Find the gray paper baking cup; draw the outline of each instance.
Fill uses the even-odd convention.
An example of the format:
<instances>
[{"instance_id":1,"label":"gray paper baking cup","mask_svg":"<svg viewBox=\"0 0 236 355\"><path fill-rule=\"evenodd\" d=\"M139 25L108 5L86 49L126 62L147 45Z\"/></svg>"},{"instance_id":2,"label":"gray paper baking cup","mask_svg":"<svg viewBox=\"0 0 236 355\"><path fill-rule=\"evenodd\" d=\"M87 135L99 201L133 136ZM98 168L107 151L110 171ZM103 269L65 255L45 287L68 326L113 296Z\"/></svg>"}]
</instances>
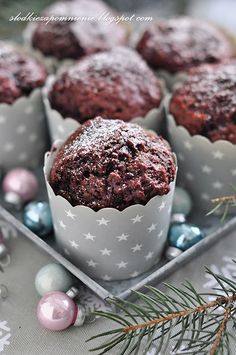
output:
<instances>
[{"instance_id":1,"label":"gray paper baking cup","mask_svg":"<svg viewBox=\"0 0 236 355\"><path fill-rule=\"evenodd\" d=\"M36 49L32 47L32 36L34 31L37 26L37 23L29 23L23 32L23 34L24 46L27 51L37 59L44 64L49 74L53 74L57 72L60 68L61 66L66 67L70 66L71 65L76 61L72 59L69 59L59 60L55 57L51 56L45 56L43 53Z\"/></svg>"},{"instance_id":2,"label":"gray paper baking cup","mask_svg":"<svg viewBox=\"0 0 236 355\"><path fill-rule=\"evenodd\" d=\"M42 163L44 154L47 149L48 138L46 127L46 123L44 109L42 101L42 96L41 89L39 88L33 90L29 97L23 96L19 98L11 105L3 103L0 104L0 140L1 144L0 157L0 166L6 169L18 166L31 167L35 167L40 163Z\"/></svg>"},{"instance_id":3,"label":"gray paper baking cup","mask_svg":"<svg viewBox=\"0 0 236 355\"><path fill-rule=\"evenodd\" d=\"M54 145L52 151L46 154L44 170L48 193L53 219L56 240L66 257L76 265L92 277L105 280L120 280L135 277L151 268L155 264L160 261L166 242L170 218L175 181L170 184L170 192L166 195L153 197L145 206L137 204L129 207L122 211L119 211L113 208L104 208L96 212L90 208L81 205L73 207L68 201L59 195L55 195L48 181L50 172L56 155L63 142L58 140Z\"/></svg>"},{"instance_id":4,"label":"gray paper baking cup","mask_svg":"<svg viewBox=\"0 0 236 355\"><path fill-rule=\"evenodd\" d=\"M223 196L233 195L232 183L235 184L236 176L236 145L224 140L220 140L212 143L208 138L198 135L191 136L187 130L182 126L177 125L173 116L168 111L170 96L166 100L168 135L172 147L177 156L179 168L178 177L179 184L183 185L191 194L193 198L195 206L205 212L212 210L213 206L211 199Z\"/></svg>"},{"instance_id":5,"label":"gray paper baking cup","mask_svg":"<svg viewBox=\"0 0 236 355\"><path fill-rule=\"evenodd\" d=\"M72 118L65 118L56 110L51 107L48 97L48 94L52 86L56 76L50 75L47 80L45 85L43 89L43 100L44 104L50 132L51 141L53 142L59 139L64 140L80 126L79 122ZM138 124L144 128L152 130L159 132L161 128L164 115L164 98L159 107L151 110L143 117L139 117L133 118L130 122ZM164 84L162 85L163 97L165 94L165 89Z\"/></svg>"},{"instance_id":6,"label":"gray paper baking cup","mask_svg":"<svg viewBox=\"0 0 236 355\"><path fill-rule=\"evenodd\" d=\"M177 84L182 82L186 80L188 76L187 75L185 72L181 72L183 71L174 74L169 72L165 70L163 70L159 69L161 70L156 70L155 72L158 78L160 78L165 82L166 88L170 91L172 91L174 86Z\"/></svg>"}]
</instances>

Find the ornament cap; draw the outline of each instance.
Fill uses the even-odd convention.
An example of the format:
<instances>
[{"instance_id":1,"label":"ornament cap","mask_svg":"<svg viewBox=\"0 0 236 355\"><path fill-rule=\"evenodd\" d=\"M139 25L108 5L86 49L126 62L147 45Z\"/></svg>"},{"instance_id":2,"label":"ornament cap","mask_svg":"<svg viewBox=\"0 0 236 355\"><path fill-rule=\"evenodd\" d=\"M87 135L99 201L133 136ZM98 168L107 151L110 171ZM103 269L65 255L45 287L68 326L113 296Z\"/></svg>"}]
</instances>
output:
<instances>
[{"instance_id":1,"label":"ornament cap","mask_svg":"<svg viewBox=\"0 0 236 355\"><path fill-rule=\"evenodd\" d=\"M168 261L172 260L178 256L182 254L182 251L178 248L171 246L169 246L166 251L165 256Z\"/></svg>"},{"instance_id":2,"label":"ornament cap","mask_svg":"<svg viewBox=\"0 0 236 355\"><path fill-rule=\"evenodd\" d=\"M186 218L184 214L180 213L174 213L171 217L171 223L184 223L186 222Z\"/></svg>"},{"instance_id":3,"label":"ornament cap","mask_svg":"<svg viewBox=\"0 0 236 355\"><path fill-rule=\"evenodd\" d=\"M14 206L15 209L21 209L23 202L20 196L15 192L11 191L5 193L4 198L5 202L11 206Z\"/></svg>"},{"instance_id":4,"label":"ornament cap","mask_svg":"<svg viewBox=\"0 0 236 355\"><path fill-rule=\"evenodd\" d=\"M66 293L71 299L74 299L78 296L79 292L79 291L76 287L72 286Z\"/></svg>"}]
</instances>

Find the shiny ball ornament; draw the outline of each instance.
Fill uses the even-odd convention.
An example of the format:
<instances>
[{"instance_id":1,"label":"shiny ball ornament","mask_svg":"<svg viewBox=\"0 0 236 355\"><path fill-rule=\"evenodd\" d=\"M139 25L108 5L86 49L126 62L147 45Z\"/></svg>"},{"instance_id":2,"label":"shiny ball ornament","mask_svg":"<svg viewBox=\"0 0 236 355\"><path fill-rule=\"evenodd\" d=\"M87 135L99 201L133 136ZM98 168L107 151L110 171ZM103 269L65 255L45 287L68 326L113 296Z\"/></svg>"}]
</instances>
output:
<instances>
[{"instance_id":1,"label":"shiny ball ornament","mask_svg":"<svg viewBox=\"0 0 236 355\"><path fill-rule=\"evenodd\" d=\"M26 169L22 168L15 168L6 174L3 180L3 190L5 194L4 197L5 201L11 205L18 207L22 206L25 203L35 198L38 191L38 183L37 179L34 174L30 171Z\"/></svg>"},{"instance_id":2,"label":"shiny ball ornament","mask_svg":"<svg viewBox=\"0 0 236 355\"><path fill-rule=\"evenodd\" d=\"M43 237L49 234L52 230L52 220L50 208L48 203L46 202L39 201L35 201L30 203L25 207L23 217L23 223L32 231L38 235L38 236Z\"/></svg>"},{"instance_id":3,"label":"shiny ball ornament","mask_svg":"<svg viewBox=\"0 0 236 355\"><path fill-rule=\"evenodd\" d=\"M37 310L37 317L41 325L45 328L54 331L59 331L63 330L67 328L75 322L77 316L78 310L78 306L74 302L68 295L64 293L59 291L54 291L56 292L51 292L43 296L38 305Z\"/></svg>"},{"instance_id":4,"label":"shiny ball ornament","mask_svg":"<svg viewBox=\"0 0 236 355\"><path fill-rule=\"evenodd\" d=\"M77 313L76 318L73 325L78 327L83 325L85 322L86 317L86 313L84 307L80 305L77 305Z\"/></svg>"},{"instance_id":5,"label":"shiny ball ornament","mask_svg":"<svg viewBox=\"0 0 236 355\"><path fill-rule=\"evenodd\" d=\"M183 214L186 216L189 214L192 208L192 203L191 198L187 191L184 189L180 187L176 187L175 190L173 202L172 211L173 214Z\"/></svg>"},{"instance_id":6,"label":"shiny ball ornament","mask_svg":"<svg viewBox=\"0 0 236 355\"><path fill-rule=\"evenodd\" d=\"M40 296L44 296L47 293L54 291L61 291L66 292L72 286L73 282L72 276L71 275L64 267L57 263L50 263L41 268L38 272L35 278L35 287L37 292ZM75 298L70 296L70 294L67 295L71 298Z\"/></svg>"},{"instance_id":7,"label":"shiny ball ornament","mask_svg":"<svg viewBox=\"0 0 236 355\"><path fill-rule=\"evenodd\" d=\"M173 223L170 227L169 231L168 236L169 245L184 251L188 249L203 239L204 235L200 228L195 225L191 224L183 223Z\"/></svg>"}]
</instances>

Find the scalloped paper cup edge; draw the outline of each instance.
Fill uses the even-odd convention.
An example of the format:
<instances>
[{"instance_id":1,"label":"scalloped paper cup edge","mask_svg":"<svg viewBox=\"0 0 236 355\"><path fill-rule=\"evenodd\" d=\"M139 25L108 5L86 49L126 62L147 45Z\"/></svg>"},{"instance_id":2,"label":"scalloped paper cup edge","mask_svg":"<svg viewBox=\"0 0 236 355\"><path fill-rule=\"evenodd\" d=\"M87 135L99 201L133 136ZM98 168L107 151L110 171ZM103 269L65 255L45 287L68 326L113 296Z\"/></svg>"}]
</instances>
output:
<instances>
[{"instance_id":1,"label":"scalloped paper cup edge","mask_svg":"<svg viewBox=\"0 0 236 355\"><path fill-rule=\"evenodd\" d=\"M182 126L177 125L173 116L168 111L171 96L170 95L165 99L165 104L167 120L167 127L169 139L171 145L178 158L179 171L178 176L178 182L188 190L192 196L196 207L200 208L203 212L209 212L214 206L210 200L217 197L231 195L233 192L231 184L235 182L236 176L236 165L235 161L236 153L236 146L230 142L223 140L212 142L206 137L199 135L191 136L187 130Z\"/></svg>"},{"instance_id":2,"label":"scalloped paper cup edge","mask_svg":"<svg viewBox=\"0 0 236 355\"><path fill-rule=\"evenodd\" d=\"M145 272L160 261L166 243L175 184L175 179L171 184L171 191L166 195L153 197L145 206L141 205L135 205L127 207L124 211L119 211L113 208L104 208L96 212L90 208L85 206L77 206L73 207L67 200L60 196L55 195L48 181L52 165L56 155L62 144L62 141L56 141L51 152L46 153L45 158L44 172L54 225L56 241L67 258L93 278L102 279L107 281L114 280L120 280L135 277Z\"/></svg>"},{"instance_id":3,"label":"scalloped paper cup edge","mask_svg":"<svg viewBox=\"0 0 236 355\"><path fill-rule=\"evenodd\" d=\"M51 141L53 142L59 139L63 140L76 130L81 124L72 118L65 118L56 110L51 107L48 97L48 93L55 79L54 75L49 76L43 89L43 100L47 118L50 132ZM159 108L155 108L151 110L143 117L139 117L133 118L130 122L138 124L144 128L152 130L159 132L162 128L164 117L164 100L166 91L165 88L164 83L161 83L162 86L163 98L160 104Z\"/></svg>"},{"instance_id":4,"label":"scalloped paper cup edge","mask_svg":"<svg viewBox=\"0 0 236 355\"><path fill-rule=\"evenodd\" d=\"M185 72L181 71L174 74L162 69L158 69L160 70L156 70L155 72L158 78L162 79L165 83L168 90L171 91L172 91L175 85L182 82L186 80L188 76Z\"/></svg>"},{"instance_id":5,"label":"scalloped paper cup edge","mask_svg":"<svg viewBox=\"0 0 236 355\"><path fill-rule=\"evenodd\" d=\"M29 96L23 96L17 99L13 104L9 105L4 103L0 104L0 139L1 143L0 160L0 165L6 170L13 167L22 166L30 168L34 168L43 162L43 156L48 147L48 137L44 109L42 99L42 92L40 87L32 91Z\"/></svg>"}]
</instances>

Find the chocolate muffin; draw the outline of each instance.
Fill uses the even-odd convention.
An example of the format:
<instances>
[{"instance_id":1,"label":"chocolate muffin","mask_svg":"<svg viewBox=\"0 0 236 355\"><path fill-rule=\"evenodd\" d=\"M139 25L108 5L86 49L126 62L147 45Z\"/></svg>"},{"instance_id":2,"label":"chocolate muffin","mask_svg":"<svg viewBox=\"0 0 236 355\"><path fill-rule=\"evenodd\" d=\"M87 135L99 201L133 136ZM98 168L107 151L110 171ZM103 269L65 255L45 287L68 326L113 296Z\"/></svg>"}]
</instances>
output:
<instances>
[{"instance_id":1,"label":"chocolate muffin","mask_svg":"<svg viewBox=\"0 0 236 355\"><path fill-rule=\"evenodd\" d=\"M145 31L137 45L137 49L150 66L156 69L163 69L171 73L175 73L181 71L185 71L192 67L200 65L204 63L217 63L235 56L235 49L233 44L225 34L221 30L206 22L186 17L180 17L167 20L163 20L153 24Z\"/></svg>"},{"instance_id":2,"label":"chocolate muffin","mask_svg":"<svg viewBox=\"0 0 236 355\"><path fill-rule=\"evenodd\" d=\"M97 54L84 58L59 76L52 87L49 97L52 108L60 112L63 117L70 117L75 119L81 123L91 118L101 115L106 119L119 119L128 121L135 117L144 116L150 110L159 106L162 98L162 92L160 84L158 80L139 55L131 49L123 47L119 47L111 51Z\"/></svg>"},{"instance_id":3,"label":"chocolate muffin","mask_svg":"<svg viewBox=\"0 0 236 355\"><path fill-rule=\"evenodd\" d=\"M126 44L127 40L127 30L123 25L111 23L100 17L109 14L109 16L116 16L110 7L99 0L72 0L68 1L59 1L49 7L45 10L44 15L49 17L53 15L55 17L68 17L68 20L52 21L46 24L42 23L37 24L36 28L32 36L32 45L46 56L53 56L61 60L66 58L77 59L85 55L89 55L101 51L109 50L117 45ZM77 21L70 19L71 17L77 17Z\"/></svg>"},{"instance_id":4,"label":"chocolate muffin","mask_svg":"<svg viewBox=\"0 0 236 355\"><path fill-rule=\"evenodd\" d=\"M213 69L200 70L198 74L191 76L184 82L177 87L174 92L170 104L170 112L174 117L177 124L185 127L191 135L199 134L208 138L213 142L219 140L226 140L236 145L236 60Z\"/></svg>"},{"instance_id":5,"label":"chocolate muffin","mask_svg":"<svg viewBox=\"0 0 236 355\"><path fill-rule=\"evenodd\" d=\"M27 96L36 88L43 86L47 75L45 69L42 64L41 64L33 58L19 51L15 47L0 41L0 103L4 103L11 104L18 98L22 96Z\"/></svg>"},{"instance_id":6,"label":"chocolate muffin","mask_svg":"<svg viewBox=\"0 0 236 355\"><path fill-rule=\"evenodd\" d=\"M60 195L70 202L73 206L80 205L85 205L96 211L102 208L109 207L122 210L131 205L136 204L145 205L153 196L167 194L170 189L170 184L175 178L175 163L173 154L167 142L162 138L145 130L137 125L117 120L106 120L99 117L88 121L81 126L69 137L56 156L50 175L49 182L56 195Z\"/></svg>"}]
</instances>

